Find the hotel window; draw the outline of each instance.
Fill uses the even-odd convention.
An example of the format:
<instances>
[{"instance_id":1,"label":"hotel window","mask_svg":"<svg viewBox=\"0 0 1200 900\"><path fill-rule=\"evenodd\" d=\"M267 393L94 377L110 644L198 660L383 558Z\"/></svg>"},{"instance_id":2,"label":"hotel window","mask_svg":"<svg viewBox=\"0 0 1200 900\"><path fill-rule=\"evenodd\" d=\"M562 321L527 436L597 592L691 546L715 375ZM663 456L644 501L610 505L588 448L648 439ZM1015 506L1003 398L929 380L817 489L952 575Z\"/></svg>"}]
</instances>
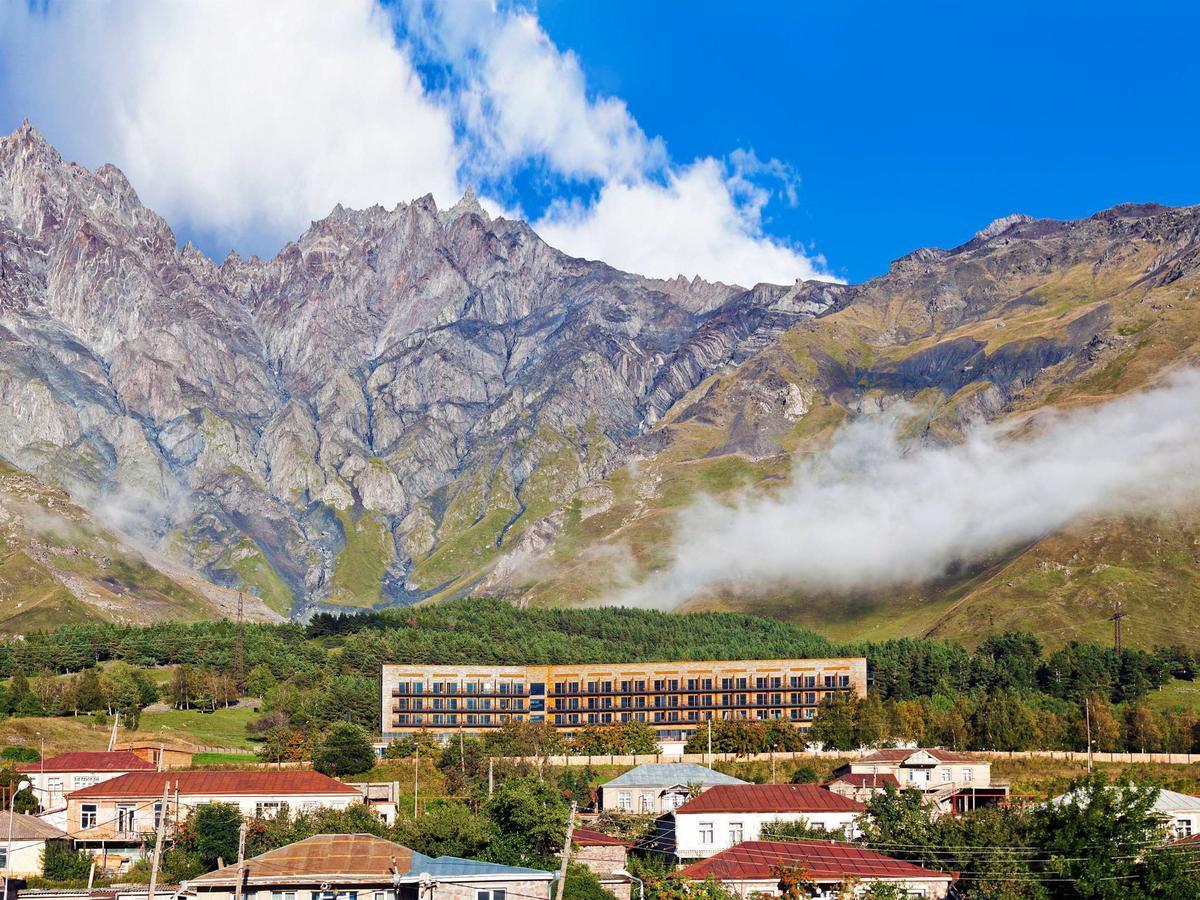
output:
<instances>
[{"instance_id":1,"label":"hotel window","mask_svg":"<svg viewBox=\"0 0 1200 900\"><path fill-rule=\"evenodd\" d=\"M618 794L618 806L621 810L628 811L632 810L632 791L620 791Z\"/></svg>"},{"instance_id":2,"label":"hotel window","mask_svg":"<svg viewBox=\"0 0 1200 900\"><path fill-rule=\"evenodd\" d=\"M815 714L815 710L810 707L803 710L803 714L805 719L810 719L814 718Z\"/></svg>"},{"instance_id":3,"label":"hotel window","mask_svg":"<svg viewBox=\"0 0 1200 900\"><path fill-rule=\"evenodd\" d=\"M506 889L493 889L491 890L476 890L475 895L476 900L506 900Z\"/></svg>"},{"instance_id":4,"label":"hotel window","mask_svg":"<svg viewBox=\"0 0 1200 900\"><path fill-rule=\"evenodd\" d=\"M735 846L739 844L743 841L743 822L731 822L729 825L729 841L731 846Z\"/></svg>"},{"instance_id":5,"label":"hotel window","mask_svg":"<svg viewBox=\"0 0 1200 900\"><path fill-rule=\"evenodd\" d=\"M714 826L712 822L701 822L699 825L699 836L701 844L706 845L711 845L714 841Z\"/></svg>"}]
</instances>

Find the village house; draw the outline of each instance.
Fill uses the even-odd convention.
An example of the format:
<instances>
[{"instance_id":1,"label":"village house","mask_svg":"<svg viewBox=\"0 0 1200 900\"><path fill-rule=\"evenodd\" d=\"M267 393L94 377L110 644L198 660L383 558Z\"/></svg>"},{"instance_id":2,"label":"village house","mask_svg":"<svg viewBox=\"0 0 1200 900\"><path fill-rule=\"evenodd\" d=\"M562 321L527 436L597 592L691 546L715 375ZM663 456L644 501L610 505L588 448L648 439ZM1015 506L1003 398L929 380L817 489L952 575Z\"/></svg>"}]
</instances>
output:
<instances>
[{"instance_id":1,"label":"village house","mask_svg":"<svg viewBox=\"0 0 1200 900\"><path fill-rule=\"evenodd\" d=\"M823 785L826 789L866 804L874 795L884 793L889 786L894 790L899 790L900 786L895 776L890 774L874 774L846 772Z\"/></svg>"},{"instance_id":2,"label":"village house","mask_svg":"<svg viewBox=\"0 0 1200 900\"><path fill-rule=\"evenodd\" d=\"M931 803L943 811L961 812L981 806L995 805L1008 799L1009 784L991 780L991 763L985 758L937 748L883 749L875 751L834 771L835 781L846 775L892 775L901 789L914 789L923 792Z\"/></svg>"},{"instance_id":3,"label":"village house","mask_svg":"<svg viewBox=\"0 0 1200 900\"><path fill-rule=\"evenodd\" d=\"M167 790L167 828L171 828L185 819L192 809L206 803L228 803L237 805L245 817L270 818L285 809L302 812L323 808L344 809L365 799L360 790L317 772L309 770L260 770L238 771L158 771L130 773L67 794L66 831L77 841L90 846L118 844L140 844L144 837L156 829L161 811L164 786Z\"/></svg>"},{"instance_id":4,"label":"village house","mask_svg":"<svg viewBox=\"0 0 1200 900\"><path fill-rule=\"evenodd\" d=\"M43 875L43 854L48 843L60 842L69 845L68 835L36 816L0 811L0 870L8 877L21 879Z\"/></svg>"},{"instance_id":5,"label":"village house","mask_svg":"<svg viewBox=\"0 0 1200 900\"><path fill-rule=\"evenodd\" d=\"M114 744L114 751L126 750L142 758L159 769L180 768L189 768L192 764L197 749L184 743L164 741L127 741Z\"/></svg>"},{"instance_id":6,"label":"village house","mask_svg":"<svg viewBox=\"0 0 1200 900\"><path fill-rule=\"evenodd\" d=\"M715 785L675 810L675 854L683 860L708 857L746 841L757 841L765 824L776 821L801 822L854 839L859 833L855 819L865 808L862 803L815 785Z\"/></svg>"},{"instance_id":7,"label":"village house","mask_svg":"<svg viewBox=\"0 0 1200 900\"><path fill-rule=\"evenodd\" d=\"M814 840L782 842L748 841L679 870L675 876L689 882L702 882L711 877L736 896L746 898L756 895L780 896L784 892L779 870L799 870L817 887L815 897L821 900L841 897L843 885L852 884L860 892L875 884L888 884L903 890L906 896L942 900L948 896L955 874L926 869L904 861L897 860L855 844Z\"/></svg>"},{"instance_id":8,"label":"village house","mask_svg":"<svg viewBox=\"0 0 1200 900\"><path fill-rule=\"evenodd\" d=\"M572 860L582 864L596 875L604 889L620 900L631 900L631 880L623 874L616 874L626 869L628 851L633 845L607 834L585 827L574 828L572 835Z\"/></svg>"},{"instance_id":9,"label":"village house","mask_svg":"<svg viewBox=\"0 0 1200 900\"><path fill-rule=\"evenodd\" d=\"M1160 789L1151 808L1152 812L1163 822L1170 840L1177 842L1200 835L1200 797L1185 794L1165 789ZM1069 801L1073 795L1064 793L1046 802L1050 804L1061 804Z\"/></svg>"},{"instance_id":10,"label":"village house","mask_svg":"<svg viewBox=\"0 0 1200 900\"><path fill-rule=\"evenodd\" d=\"M315 836L246 860L241 868L232 864L188 882L197 900L233 900L240 875L245 900L434 900L509 900L549 900L554 873L445 856L432 859L396 843L368 834L326 835Z\"/></svg>"},{"instance_id":11,"label":"village house","mask_svg":"<svg viewBox=\"0 0 1200 900\"><path fill-rule=\"evenodd\" d=\"M65 797L68 793L134 772L153 772L156 766L130 751L75 751L18 766L17 770L30 782L42 818L60 830L67 830Z\"/></svg>"},{"instance_id":12,"label":"village house","mask_svg":"<svg viewBox=\"0 0 1200 900\"><path fill-rule=\"evenodd\" d=\"M685 802L693 790L703 791L716 785L740 785L748 782L701 765L676 763L650 763L637 766L601 786L601 807L606 810L656 815L672 811Z\"/></svg>"}]
</instances>

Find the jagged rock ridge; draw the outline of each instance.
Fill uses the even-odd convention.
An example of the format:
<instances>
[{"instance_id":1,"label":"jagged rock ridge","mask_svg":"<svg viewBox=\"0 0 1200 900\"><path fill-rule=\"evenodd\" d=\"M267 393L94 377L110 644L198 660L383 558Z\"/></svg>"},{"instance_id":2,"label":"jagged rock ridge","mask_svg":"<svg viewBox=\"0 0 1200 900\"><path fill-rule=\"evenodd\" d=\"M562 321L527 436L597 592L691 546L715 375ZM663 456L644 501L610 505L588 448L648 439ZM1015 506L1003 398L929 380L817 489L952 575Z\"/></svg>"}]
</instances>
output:
<instances>
[{"instance_id":1,"label":"jagged rock ridge","mask_svg":"<svg viewBox=\"0 0 1200 900\"><path fill-rule=\"evenodd\" d=\"M0 143L0 456L169 550L217 583L248 589L279 610L302 611L321 601L361 605L412 600L480 557L503 549L540 514L623 461L631 446L698 383L759 351L797 322L840 307L847 289L817 282L743 288L694 280L651 280L563 254L547 245L523 222L489 218L470 194L445 211L428 196L393 209L335 210L268 261L232 255L218 267L191 246L179 249L167 223L143 205L119 169L105 165L93 172L64 160L28 122Z\"/></svg>"}]
</instances>

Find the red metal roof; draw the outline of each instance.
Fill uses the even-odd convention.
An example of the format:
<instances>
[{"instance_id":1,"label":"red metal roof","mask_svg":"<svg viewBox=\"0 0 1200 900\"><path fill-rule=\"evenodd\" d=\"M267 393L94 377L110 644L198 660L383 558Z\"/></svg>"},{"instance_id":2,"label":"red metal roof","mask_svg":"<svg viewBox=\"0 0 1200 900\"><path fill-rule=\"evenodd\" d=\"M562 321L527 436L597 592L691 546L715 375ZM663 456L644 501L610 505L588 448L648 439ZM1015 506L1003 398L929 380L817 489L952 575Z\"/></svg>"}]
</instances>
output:
<instances>
[{"instance_id":1,"label":"red metal roof","mask_svg":"<svg viewBox=\"0 0 1200 900\"><path fill-rule=\"evenodd\" d=\"M854 761L853 765L859 765L865 763L899 763L918 753L925 753L944 763L964 763L985 764L989 761L980 757L937 748L923 748L903 749L889 748L875 751Z\"/></svg>"},{"instance_id":2,"label":"red metal roof","mask_svg":"<svg viewBox=\"0 0 1200 900\"><path fill-rule=\"evenodd\" d=\"M619 846L632 847L631 843L590 828L575 828L572 835L572 843L577 846Z\"/></svg>"},{"instance_id":3,"label":"red metal roof","mask_svg":"<svg viewBox=\"0 0 1200 900\"><path fill-rule=\"evenodd\" d=\"M18 767L18 771L24 773L55 772L123 772L149 770L155 770L155 765L128 751L75 751L48 758L41 762L25 764Z\"/></svg>"},{"instance_id":4,"label":"red metal roof","mask_svg":"<svg viewBox=\"0 0 1200 900\"><path fill-rule=\"evenodd\" d=\"M70 793L67 797L75 799L110 798L116 797L153 798L161 796L165 784L169 784L172 792L178 787L179 795L187 796L321 794L362 794L359 790L330 777L311 770L243 770L239 771L178 771L129 773Z\"/></svg>"},{"instance_id":5,"label":"red metal roof","mask_svg":"<svg viewBox=\"0 0 1200 900\"><path fill-rule=\"evenodd\" d=\"M890 774L854 773L846 773L833 779L830 783L838 782L848 784L857 787L878 787L882 788L889 785L899 789L899 782L895 776Z\"/></svg>"},{"instance_id":6,"label":"red metal roof","mask_svg":"<svg viewBox=\"0 0 1200 900\"><path fill-rule=\"evenodd\" d=\"M832 792L823 787L809 784L797 785L749 785L719 785L712 787L683 804L676 810L676 814L719 812L856 812L866 808L862 803Z\"/></svg>"},{"instance_id":7,"label":"red metal roof","mask_svg":"<svg viewBox=\"0 0 1200 900\"><path fill-rule=\"evenodd\" d=\"M718 881L755 880L770 880L775 867L803 866L809 878L820 881L839 881L847 877L863 879L940 879L953 880L954 874L929 870L904 861L895 859L856 844L813 840L789 842L748 841L679 870L676 875L686 880L703 881L711 875Z\"/></svg>"}]
</instances>

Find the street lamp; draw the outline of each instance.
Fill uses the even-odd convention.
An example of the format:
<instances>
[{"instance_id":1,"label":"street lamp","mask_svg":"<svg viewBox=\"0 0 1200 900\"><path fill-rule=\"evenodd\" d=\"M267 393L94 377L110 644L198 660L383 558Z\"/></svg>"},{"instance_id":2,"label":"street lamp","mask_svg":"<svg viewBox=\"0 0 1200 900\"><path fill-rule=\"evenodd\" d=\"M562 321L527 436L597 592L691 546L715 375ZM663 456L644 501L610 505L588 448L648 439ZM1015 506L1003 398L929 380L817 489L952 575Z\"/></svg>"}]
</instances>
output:
<instances>
[{"instance_id":1,"label":"street lamp","mask_svg":"<svg viewBox=\"0 0 1200 900\"><path fill-rule=\"evenodd\" d=\"M639 885L639 900L644 900L645 895L644 890L644 884L643 880L633 875L625 869L617 869L613 874L618 876L627 878L637 882Z\"/></svg>"},{"instance_id":2,"label":"street lamp","mask_svg":"<svg viewBox=\"0 0 1200 900\"><path fill-rule=\"evenodd\" d=\"M4 900L9 900L9 890L12 856L13 827L15 812L15 796L22 791L30 787L30 781L22 780L16 787L9 799L9 815L8 838L5 854L4 881Z\"/></svg>"}]
</instances>

